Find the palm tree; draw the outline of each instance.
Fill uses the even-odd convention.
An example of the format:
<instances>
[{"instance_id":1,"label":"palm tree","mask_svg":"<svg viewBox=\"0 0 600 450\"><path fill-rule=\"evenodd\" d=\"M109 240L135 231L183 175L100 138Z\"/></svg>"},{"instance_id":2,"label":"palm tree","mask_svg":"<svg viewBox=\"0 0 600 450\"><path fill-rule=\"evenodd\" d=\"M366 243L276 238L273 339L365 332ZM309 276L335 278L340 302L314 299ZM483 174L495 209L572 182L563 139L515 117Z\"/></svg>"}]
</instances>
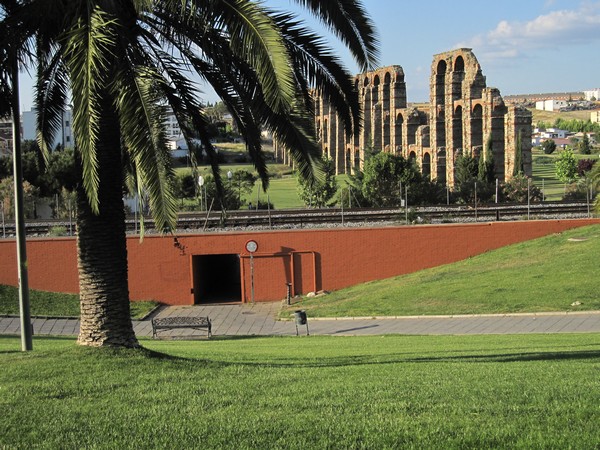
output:
<instances>
[{"instance_id":1,"label":"palm tree","mask_svg":"<svg viewBox=\"0 0 600 450\"><path fill-rule=\"evenodd\" d=\"M311 180L320 157L311 116L311 89L316 89L335 107L349 130L360 121L358 98L348 71L318 35L311 33L303 22L291 14L268 9L261 2L248 0L93 0L6 0L0 2L0 39L3 47L19 46L23 66L37 70L36 104L40 147L45 153L60 124L60 118L70 91L81 181L78 192L78 259L81 305L81 329L78 341L82 345L134 347L138 345L130 320L123 194L126 187L146 196L158 229L169 231L175 226L176 208L173 193L173 174L165 139L164 118L167 107L173 110L187 139L200 139L212 165L215 178L221 190L216 153L210 142L199 96L190 78L195 75L210 83L228 108L246 140L248 151L266 189L268 174L260 142L260 127L265 127L287 146L301 173ZM347 45L362 68L370 68L376 53L376 40L372 26L359 0L316 1L297 0L303 7L321 19Z\"/></svg>"}]
</instances>

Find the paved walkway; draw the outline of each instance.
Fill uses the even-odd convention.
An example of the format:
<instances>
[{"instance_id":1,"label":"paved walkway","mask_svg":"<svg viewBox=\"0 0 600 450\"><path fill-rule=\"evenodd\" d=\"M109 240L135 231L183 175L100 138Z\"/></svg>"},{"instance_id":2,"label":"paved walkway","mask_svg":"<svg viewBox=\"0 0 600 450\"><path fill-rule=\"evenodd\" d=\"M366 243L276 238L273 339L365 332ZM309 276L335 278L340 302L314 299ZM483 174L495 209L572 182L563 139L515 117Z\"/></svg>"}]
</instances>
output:
<instances>
[{"instance_id":1,"label":"paved walkway","mask_svg":"<svg viewBox=\"0 0 600 450\"><path fill-rule=\"evenodd\" d=\"M385 318L323 319L308 318L308 327L311 335L371 335L394 334L429 335L507 334L540 333L600 333L600 312L574 313L553 313L465 316L441 316ZM249 305L234 304L183 306L164 307L154 317L183 316L208 316L212 320L214 336L238 336L259 335L263 336L296 335L296 326L294 321L278 321L274 318L282 305L278 302ZM35 335L77 335L79 327L78 319L52 319L34 318L32 322ZM19 317L1 317L0 322L0 334L20 334ZM183 330L161 331L161 336L176 338L206 336L204 331ZM151 320L134 321L134 329L138 337L147 337L152 335ZM306 334L306 326L299 326L300 334Z\"/></svg>"}]
</instances>

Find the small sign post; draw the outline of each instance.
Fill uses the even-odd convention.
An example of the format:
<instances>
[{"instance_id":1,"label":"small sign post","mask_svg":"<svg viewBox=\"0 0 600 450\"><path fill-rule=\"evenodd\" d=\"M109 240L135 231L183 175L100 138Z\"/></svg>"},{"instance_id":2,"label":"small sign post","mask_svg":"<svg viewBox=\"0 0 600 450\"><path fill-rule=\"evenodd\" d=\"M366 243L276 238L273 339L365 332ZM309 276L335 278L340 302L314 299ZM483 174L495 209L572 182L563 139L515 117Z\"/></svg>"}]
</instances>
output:
<instances>
[{"instance_id":1,"label":"small sign post","mask_svg":"<svg viewBox=\"0 0 600 450\"><path fill-rule=\"evenodd\" d=\"M250 259L251 281L251 303L254 303L254 267L253 254L257 251L258 247L257 241L252 240L248 240L250 241L246 242L245 248L250 255Z\"/></svg>"}]
</instances>

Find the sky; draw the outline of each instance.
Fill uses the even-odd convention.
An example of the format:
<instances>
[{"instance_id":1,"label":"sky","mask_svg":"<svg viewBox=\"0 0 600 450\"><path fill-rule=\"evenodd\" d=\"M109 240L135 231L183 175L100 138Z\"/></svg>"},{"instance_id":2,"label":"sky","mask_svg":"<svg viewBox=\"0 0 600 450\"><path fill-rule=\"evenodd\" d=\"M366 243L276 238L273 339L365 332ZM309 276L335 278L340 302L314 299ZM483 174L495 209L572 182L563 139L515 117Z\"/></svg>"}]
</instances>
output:
<instances>
[{"instance_id":1,"label":"sky","mask_svg":"<svg viewBox=\"0 0 600 450\"><path fill-rule=\"evenodd\" d=\"M502 95L560 92L578 92L600 87L600 1L584 0L411 0L362 0L378 32L380 47L378 66L399 65L403 67L409 102L429 102L429 80L433 55L462 47L472 48L480 64L488 86L498 88ZM327 32L292 0L265 0L266 6L278 9L297 11L301 17L335 49L352 73L358 73L357 67L343 45ZM29 110L31 106L31 80L24 74L21 83L22 110ZM213 102L218 99L209 88L200 86L204 100Z\"/></svg>"}]
</instances>

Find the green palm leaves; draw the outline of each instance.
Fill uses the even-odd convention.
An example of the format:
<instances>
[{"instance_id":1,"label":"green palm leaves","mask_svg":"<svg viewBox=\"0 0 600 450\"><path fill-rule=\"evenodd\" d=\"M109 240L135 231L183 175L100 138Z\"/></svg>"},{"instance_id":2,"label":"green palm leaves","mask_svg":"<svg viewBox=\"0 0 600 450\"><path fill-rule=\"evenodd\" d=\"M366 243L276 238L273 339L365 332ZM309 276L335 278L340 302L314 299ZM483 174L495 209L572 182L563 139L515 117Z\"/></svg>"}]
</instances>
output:
<instances>
[{"instance_id":1,"label":"green palm leaves","mask_svg":"<svg viewBox=\"0 0 600 450\"><path fill-rule=\"evenodd\" d=\"M261 2L245 0L135 0L115 2L108 0L29 0L0 3L3 14L0 24L0 38L5 48L15 36L8 36L18 22L21 35L12 43L23 47L23 65L37 67L36 105L38 112L39 143L44 150L60 126L60 116L70 94L74 112L73 124L82 171L82 183L93 211L98 212L98 186L102 181L98 169L98 142L102 140L99 122L109 109L118 115L126 170L136 190L147 195L153 214L163 229L173 225L176 211L171 188L172 176L164 133L163 119L166 107L174 111L187 140L198 139L217 170L216 155L206 132L206 124L195 83L198 77L211 84L226 104L248 144L248 150L266 188L268 175L260 140L260 129L267 128L288 148L303 175L310 179L320 157L312 117L311 89L316 89L334 106L350 131L359 122L360 114L356 93L350 75L327 45L294 16L269 9ZM316 16L346 44L361 67L368 68L374 63L377 43L374 30L360 2L353 0L319 1L296 1ZM110 102L113 108L101 108L102 101Z\"/></svg>"}]
</instances>

